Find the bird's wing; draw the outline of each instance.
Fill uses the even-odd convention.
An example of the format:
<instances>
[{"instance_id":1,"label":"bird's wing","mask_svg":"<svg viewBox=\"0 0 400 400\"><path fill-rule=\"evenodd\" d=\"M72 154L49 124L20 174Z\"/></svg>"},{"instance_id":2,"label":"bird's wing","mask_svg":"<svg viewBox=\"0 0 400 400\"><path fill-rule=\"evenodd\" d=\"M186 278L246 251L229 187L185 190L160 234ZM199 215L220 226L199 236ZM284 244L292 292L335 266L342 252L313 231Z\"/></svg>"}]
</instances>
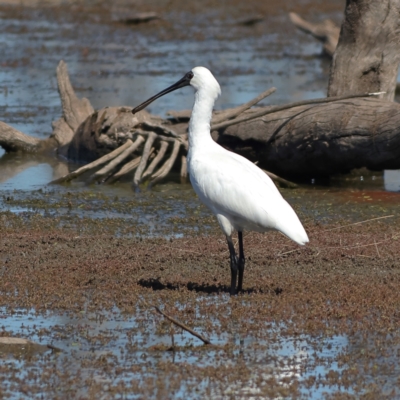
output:
<instances>
[{"instance_id":1,"label":"bird's wing","mask_svg":"<svg viewBox=\"0 0 400 400\"><path fill-rule=\"evenodd\" d=\"M192 164L191 179L194 188L203 202L213 210L224 214L243 219L261 226L275 228L274 212L278 211L279 205L284 200L270 177L248 160L236 154L227 152L215 152L207 155L207 160L203 157L194 159Z\"/></svg>"},{"instance_id":2,"label":"bird's wing","mask_svg":"<svg viewBox=\"0 0 400 400\"><path fill-rule=\"evenodd\" d=\"M191 177L192 185L202 201L216 213L220 213L233 219L245 229L260 230L275 229L280 231L296 242L302 244L308 241L307 235L295 212L282 196L269 176L250 161L234 153L224 152L208 153L206 157L194 158L191 167Z\"/></svg>"}]
</instances>

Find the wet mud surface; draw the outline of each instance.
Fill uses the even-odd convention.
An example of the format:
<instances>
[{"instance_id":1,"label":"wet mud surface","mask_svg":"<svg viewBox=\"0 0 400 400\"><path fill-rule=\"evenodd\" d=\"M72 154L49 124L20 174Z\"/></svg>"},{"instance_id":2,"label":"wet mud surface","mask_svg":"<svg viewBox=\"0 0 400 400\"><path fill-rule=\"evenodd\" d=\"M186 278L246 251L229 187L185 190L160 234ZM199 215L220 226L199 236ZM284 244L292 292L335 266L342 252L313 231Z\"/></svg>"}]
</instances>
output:
<instances>
[{"instance_id":1,"label":"wet mud surface","mask_svg":"<svg viewBox=\"0 0 400 400\"><path fill-rule=\"evenodd\" d=\"M63 188L59 191L44 189L27 194L19 191L6 192L1 204L0 279L0 335L26 338L44 346L38 348L0 348L0 373L3 377L2 396L6 398L14 395L53 398L257 398L394 398L398 397L400 301L400 243L398 194L375 190L287 189L282 192L299 214L310 237L310 244L301 248L279 234L245 233L246 267L244 293L234 297L229 297L229 255L225 241L214 219L195 197L189 186L161 185L157 190L133 195L121 188L118 194L100 188L96 190ZM154 312L151 305L155 305L211 340L212 345L206 345Z\"/></svg>"},{"instance_id":2,"label":"wet mud surface","mask_svg":"<svg viewBox=\"0 0 400 400\"><path fill-rule=\"evenodd\" d=\"M78 182L62 186L45 185L71 167L61 160L0 155L0 336L27 338L38 345L0 345L0 398L120 399L245 399L310 398L356 399L399 398L400 352L400 265L399 194L386 192L382 173L371 173L332 180L333 186L306 186L282 192L298 213L310 237L310 244L301 248L279 234L244 233L246 264L244 293L230 298L228 288L230 276L228 247L213 217L198 201L190 186L169 182L135 194L128 184L89 187ZM196 64L202 64L214 70L224 90L218 107L225 108L243 103L271 85L279 87L274 104L324 95L330 63L319 56L320 47L295 31L286 18L289 10L313 19L332 18L339 23L344 2L278 1L220 2L137 2L133 11L131 3L76 3L72 5L49 2L31 7L11 1L0 3L0 20L4 50L1 66L0 103L1 119L26 133L45 138L51 133L50 122L60 116L61 108L56 88L55 67L61 58L67 62L77 95L88 97L96 108L108 105L134 105L163 88ZM143 25L128 26L114 20L120 12L156 11L163 18ZM153 304L211 340L208 346L154 312ZM188 108L188 97L178 93L154 105L153 112L163 114L169 109ZM248 24L249 19L261 15L264 21ZM398 188L398 178L393 177L392 187Z\"/></svg>"}]
</instances>

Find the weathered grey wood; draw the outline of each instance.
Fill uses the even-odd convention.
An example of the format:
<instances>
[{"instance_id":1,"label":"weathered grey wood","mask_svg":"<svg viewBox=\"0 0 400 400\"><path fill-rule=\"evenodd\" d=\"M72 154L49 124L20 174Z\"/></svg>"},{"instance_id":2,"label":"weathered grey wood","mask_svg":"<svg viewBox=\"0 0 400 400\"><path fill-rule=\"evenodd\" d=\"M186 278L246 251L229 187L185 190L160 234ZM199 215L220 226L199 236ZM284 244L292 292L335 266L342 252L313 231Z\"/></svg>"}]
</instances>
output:
<instances>
[{"instance_id":1,"label":"weathered grey wood","mask_svg":"<svg viewBox=\"0 0 400 400\"><path fill-rule=\"evenodd\" d=\"M400 58L400 0L347 0L344 19L342 25L338 45L333 57L328 90L328 97L364 92L387 92L380 97L393 102Z\"/></svg>"},{"instance_id":2,"label":"weathered grey wood","mask_svg":"<svg viewBox=\"0 0 400 400\"><path fill-rule=\"evenodd\" d=\"M126 141L132 144L102 168L94 173L90 178L91 181L99 180L99 179L104 177L104 176L108 175L122 163L127 161L130 157L144 141L144 139L142 136L138 136L134 143L129 139Z\"/></svg>"},{"instance_id":3,"label":"weathered grey wood","mask_svg":"<svg viewBox=\"0 0 400 400\"><path fill-rule=\"evenodd\" d=\"M239 117L231 120L226 120L226 121L211 125L211 130L217 130L225 128L229 126L234 125L264 116L270 114L304 105L313 105L317 104L333 102L346 99L357 98L368 96L376 96L377 93L354 94L342 96L333 97L329 98L323 98L307 100L291 103L284 105L264 107L258 109L250 110Z\"/></svg>"},{"instance_id":4,"label":"weathered grey wood","mask_svg":"<svg viewBox=\"0 0 400 400\"><path fill-rule=\"evenodd\" d=\"M323 52L330 56L333 56L339 39L340 28L332 21L328 19L323 21L319 23L312 23L305 20L295 13L289 13L289 17L292 23L298 28L306 33L310 34L318 40L323 43Z\"/></svg>"},{"instance_id":5,"label":"weathered grey wood","mask_svg":"<svg viewBox=\"0 0 400 400\"><path fill-rule=\"evenodd\" d=\"M400 104L373 98L356 98L311 106L304 106L278 112L259 118L228 127L217 139L220 144L253 160L259 160L258 166L283 176L298 177L315 177L347 172L355 168L366 167L373 170L390 169L400 169Z\"/></svg>"},{"instance_id":6,"label":"weathered grey wood","mask_svg":"<svg viewBox=\"0 0 400 400\"><path fill-rule=\"evenodd\" d=\"M57 153L63 157L67 157L68 153L68 149L74 135L74 131L71 128L67 123L63 117L52 123L53 131L51 137L55 139L57 143Z\"/></svg>"},{"instance_id":7,"label":"weathered grey wood","mask_svg":"<svg viewBox=\"0 0 400 400\"><path fill-rule=\"evenodd\" d=\"M212 124L216 124L237 117L245 111L249 109L253 106L258 103L262 100L271 95L277 90L274 86L260 94L255 98L248 102L242 105L213 115Z\"/></svg>"},{"instance_id":8,"label":"weathered grey wood","mask_svg":"<svg viewBox=\"0 0 400 400\"><path fill-rule=\"evenodd\" d=\"M67 182L77 177L90 170L98 167L114 159L115 158L127 149L133 144L132 141L128 140L122 145L113 151L107 154L93 162L89 164L87 164L80 168L68 174L50 182L51 184Z\"/></svg>"},{"instance_id":9,"label":"weathered grey wood","mask_svg":"<svg viewBox=\"0 0 400 400\"><path fill-rule=\"evenodd\" d=\"M149 115L146 111L142 111L134 116L127 107L106 107L95 112L91 115L78 127L68 148L68 158L77 161L87 161L91 162L113 150L128 139L135 140L136 136L135 127L141 124Z\"/></svg>"},{"instance_id":10,"label":"weathered grey wood","mask_svg":"<svg viewBox=\"0 0 400 400\"><path fill-rule=\"evenodd\" d=\"M155 133L150 133L147 138L146 142L144 146L143 153L141 158L140 163L135 173L133 181L134 186L138 186L142 179L142 174L146 166L151 153L151 151L153 144L157 137Z\"/></svg>"},{"instance_id":11,"label":"weathered grey wood","mask_svg":"<svg viewBox=\"0 0 400 400\"><path fill-rule=\"evenodd\" d=\"M157 154L148 167L144 172L142 176L142 179L144 179L152 174L154 170L160 162L161 162L165 155L168 147L168 142L163 140L164 141L161 141L159 150L158 150Z\"/></svg>"},{"instance_id":12,"label":"weathered grey wood","mask_svg":"<svg viewBox=\"0 0 400 400\"><path fill-rule=\"evenodd\" d=\"M57 66L57 77L58 87L63 109L63 117L74 133L79 125L90 115L95 112L88 99L85 98L79 99L75 93L70 82L66 64L62 59Z\"/></svg>"},{"instance_id":13,"label":"weathered grey wood","mask_svg":"<svg viewBox=\"0 0 400 400\"><path fill-rule=\"evenodd\" d=\"M180 141L176 140L175 140L172 151L170 156L166 161L160 168L160 169L153 174L151 178L150 185L154 185L154 184L162 179L167 176L174 164L179 152L181 145Z\"/></svg>"},{"instance_id":14,"label":"weathered grey wood","mask_svg":"<svg viewBox=\"0 0 400 400\"><path fill-rule=\"evenodd\" d=\"M141 156L139 156L130 161L123 165L123 167L113 175L106 180L108 184L112 183L116 181L122 177L128 174L138 167L139 164L141 159Z\"/></svg>"},{"instance_id":15,"label":"weathered grey wood","mask_svg":"<svg viewBox=\"0 0 400 400\"><path fill-rule=\"evenodd\" d=\"M43 140L38 139L25 134L5 123L0 120L0 146L7 152L22 152L33 153L41 151L45 149L49 149L52 147L56 148L58 144L54 141L49 139Z\"/></svg>"}]
</instances>

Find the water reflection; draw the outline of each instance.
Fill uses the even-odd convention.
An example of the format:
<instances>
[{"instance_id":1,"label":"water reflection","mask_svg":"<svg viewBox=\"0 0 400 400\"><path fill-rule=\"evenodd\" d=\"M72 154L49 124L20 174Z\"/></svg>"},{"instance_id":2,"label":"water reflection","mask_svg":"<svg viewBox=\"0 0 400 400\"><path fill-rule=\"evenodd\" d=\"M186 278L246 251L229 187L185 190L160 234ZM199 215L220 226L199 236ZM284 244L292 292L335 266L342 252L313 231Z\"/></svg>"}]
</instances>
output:
<instances>
[{"instance_id":1,"label":"water reflection","mask_svg":"<svg viewBox=\"0 0 400 400\"><path fill-rule=\"evenodd\" d=\"M3 307L0 311L3 326L14 336L23 337L42 344L50 344L63 351L52 355L31 355L27 358L21 353L18 357L5 351L0 358L0 368L7 363L10 372L3 375L4 388L10 395L13 391L11 381L28 376L42 375L50 362L55 367L59 375L69 379L75 377L73 387L86 398L89 388L82 385L86 379L93 379L103 387L121 381L127 384L136 379L145 380L151 378L167 382L170 378L169 370L157 369L160 364L192 365L198 368L216 367L230 364L247 369L247 373L233 383L226 384L223 388L214 385L210 396L215 399L223 399L229 397L266 399L264 393L269 390L271 379L284 387L296 382L301 386L312 376L324 376L331 370L339 372L344 368L338 365L336 357L346 349L349 340L344 336L336 336L322 339L304 335L293 337L280 335L280 326L265 329L265 339L254 338L250 335L239 339L227 332L221 335L211 334L210 339L214 345L205 349L200 341L184 331L174 334L174 342L176 347L174 351L166 351L171 345L171 335L157 334L152 319L126 315L122 315L116 308L110 312L88 313L83 310L79 316L58 315L49 312L40 316L31 311L17 310L11 316ZM323 392L332 393L339 389L334 383L329 387L301 389L303 395L307 393L313 399L319 399ZM188 388L188 382L184 377L180 383L179 393L186 399L196 398ZM208 389L200 373L198 378L199 391ZM39 381L39 386L46 390L46 384ZM234 343L227 351L224 346ZM13 367L18 369L11 374ZM102 360L99 365L95 360ZM103 368L108 365L107 371Z\"/></svg>"},{"instance_id":2,"label":"water reflection","mask_svg":"<svg viewBox=\"0 0 400 400\"><path fill-rule=\"evenodd\" d=\"M69 172L68 164L58 159L54 156L19 154L10 153L0 156L0 190L33 190L45 187L51 181Z\"/></svg>"},{"instance_id":3,"label":"water reflection","mask_svg":"<svg viewBox=\"0 0 400 400\"><path fill-rule=\"evenodd\" d=\"M3 334L26 338L42 345L50 344L60 349L61 353L49 350L45 353L9 352L2 347L0 351L0 369L2 373L2 394L12 397L20 392L20 386L14 384L23 380L30 388L47 396L56 385L57 390L68 390L69 395L78 393L81 398L88 398L93 384L109 399L113 387L119 387L127 398L160 398L155 395L161 387L170 387L169 397L191 399L204 398L221 399L270 399L273 392L278 397L280 388L289 390L283 398L292 398L295 394L301 398L318 399L344 392L348 396L358 397L369 392L363 385L382 381L386 392L395 396L399 394L397 385L398 371L397 352L399 347L391 348L397 336L394 332L386 340L373 332L351 335L313 336L305 334L288 335L280 324L266 324L262 337L252 337L251 333L241 336L233 332L214 333L206 332L214 346L204 347L201 342L184 331L175 330L174 337L175 349L170 351L172 335L158 332L157 323L151 314L139 309L133 314L123 314L116 308L108 312L102 311L94 313L84 310L74 315L52 313L37 314L30 310L15 310L11 313L2 307L0 313ZM227 365L241 372L230 379L222 372ZM195 367L196 374L184 373ZM51 372L51 381L42 378ZM222 297L216 299L212 301L230 301ZM388 365L395 365L388 374Z\"/></svg>"}]
</instances>

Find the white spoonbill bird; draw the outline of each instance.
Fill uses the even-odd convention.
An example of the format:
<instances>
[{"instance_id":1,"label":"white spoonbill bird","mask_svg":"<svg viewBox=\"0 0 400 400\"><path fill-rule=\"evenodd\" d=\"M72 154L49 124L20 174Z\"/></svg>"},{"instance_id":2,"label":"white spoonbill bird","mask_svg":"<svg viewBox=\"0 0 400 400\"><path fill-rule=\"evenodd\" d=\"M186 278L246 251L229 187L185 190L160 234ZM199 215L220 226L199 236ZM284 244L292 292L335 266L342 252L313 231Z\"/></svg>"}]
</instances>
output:
<instances>
[{"instance_id":1,"label":"white spoonbill bird","mask_svg":"<svg viewBox=\"0 0 400 400\"><path fill-rule=\"evenodd\" d=\"M242 291L245 260L242 235L244 230L263 232L271 230L277 230L300 245L308 243L308 237L298 217L295 212L282 196L269 176L247 159L223 148L212 139L210 129L213 108L215 101L221 92L218 82L207 68L201 67L195 67L177 82L132 110L132 114L138 112L158 98L174 90L190 85L195 89L195 100L189 124L189 149L187 159L187 163L191 184L202 202L215 214L222 230L226 236L230 254L231 281L230 294L236 294L236 284L238 280L237 290ZM238 233L239 247L239 259L236 255L232 237L235 229Z\"/></svg>"}]
</instances>

